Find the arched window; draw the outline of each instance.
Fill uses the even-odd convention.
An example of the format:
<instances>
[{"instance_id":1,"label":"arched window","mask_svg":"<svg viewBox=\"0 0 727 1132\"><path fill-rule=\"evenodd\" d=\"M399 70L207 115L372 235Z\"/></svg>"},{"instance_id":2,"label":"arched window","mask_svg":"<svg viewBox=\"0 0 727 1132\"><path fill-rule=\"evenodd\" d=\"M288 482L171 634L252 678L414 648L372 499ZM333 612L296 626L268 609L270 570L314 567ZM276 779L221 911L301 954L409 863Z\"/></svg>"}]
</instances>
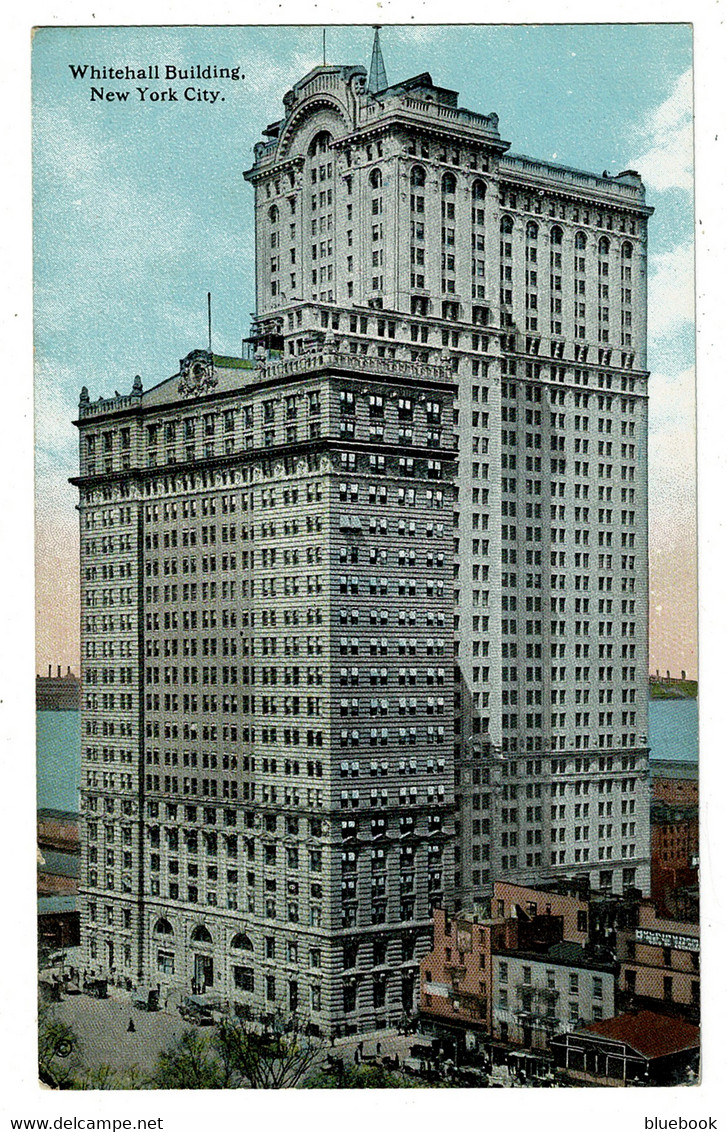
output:
<instances>
[{"instance_id":1,"label":"arched window","mask_svg":"<svg viewBox=\"0 0 727 1132\"><path fill-rule=\"evenodd\" d=\"M563 229L556 225L551 229L550 238L551 245L561 245L563 240Z\"/></svg>"},{"instance_id":2,"label":"arched window","mask_svg":"<svg viewBox=\"0 0 727 1132\"><path fill-rule=\"evenodd\" d=\"M328 131L319 131L312 140L309 147L309 156L314 156L325 153L330 149L331 135Z\"/></svg>"},{"instance_id":3,"label":"arched window","mask_svg":"<svg viewBox=\"0 0 727 1132\"><path fill-rule=\"evenodd\" d=\"M631 259L633 254L633 248L630 242L627 241L622 244L621 250L621 254L622 258L627 259Z\"/></svg>"},{"instance_id":4,"label":"arched window","mask_svg":"<svg viewBox=\"0 0 727 1132\"><path fill-rule=\"evenodd\" d=\"M538 225L533 221L529 221L526 227L526 238L529 240L536 240L538 236Z\"/></svg>"},{"instance_id":5,"label":"arched window","mask_svg":"<svg viewBox=\"0 0 727 1132\"><path fill-rule=\"evenodd\" d=\"M382 181L382 175L380 169L377 168L372 170L369 176L369 181L372 188L376 189L381 187Z\"/></svg>"},{"instance_id":6,"label":"arched window","mask_svg":"<svg viewBox=\"0 0 727 1132\"><path fill-rule=\"evenodd\" d=\"M599 241L598 248L599 255L608 255L610 250L610 242L607 237L602 237Z\"/></svg>"},{"instance_id":7,"label":"arched window","mask_svg":"<svg viewBox=\"0 0 727 1132\"><path fill-rule=\"evenodd\" d=\"M575 248L578 250L585 250L587 241L586 234L582 231L577 231L575 237Z\"/></svg>"},{"instance_id":8,"label":"arched window","mask_svg":"<svg viewBox=\"0 0 727 1132\"><path fill-rule=\"evenodd\" d=\"M412 168L410 177L411 185L415 187L419 187L424 186L426 179L426 174L424 168L419 165L416 165Z\"/></svg>"},{"instance_id":9,"label":"arched window","mask_svg":"<svg viewBox=\"0 0 727 1132\"><path fill-rule=\"evenodd\" d=\"M511 216L507 215L502 217L500 227L501 234L508 235L513 233L513 220Z\"/></svg>"},{"instance_id":10,"label":"arched window","mask_svg":"<svg viewBox=\"0 0 727 1132\"><path fill-rule=\"evenodd\" d=\"M270 223L273 224L277 223L279 216L279 211L277 206L273 205L269 210L268 215Z\"/></svg>"},{"instance_id":11,"label":"arched window","mask_svg":"<svg viewBox=\"0 0 727 1132\"><path fill-rule=\"evenodd\" d=\"M239 933L231 940L231 949L252 951L254 950L252 942L247 934L243 933Z\"/></svg>"},{"instance_id":12,"label":"arched window","mask_svg":"<svg viewBox=\"0 0 727 1132\"><path fill-rule=\"evenodd\" d=\"M191 941L197 943L212 944L212 938L210 933L204 925L198 925L192 933Z\"/></svg>"},{"instance_id":13,"label":"arched window","mask_svg":"<svg viewBox=\"0 0 727 1132\"><path fill-rule=\"evenodd\" d=\"M174 933L171 925L167 919L162 917L163 918L158 919L154 927L154 935L173 936Z\"/></svg>"},{"instance_id":14,"label":"arched window","mask_svg":"<svg viewBox=\"0 0 727 1132\"><path fill-rule=\"evenodd\" d=\"M485 201L486 187L483 181L479 179L474 181L472 188L472 194L473 200L480 201Z\"/></svg>"},{"instance_id":15,"label":"arched window","mask_svg":"<svg viewBox=\"0 0 727 1132\"><path fill-rule=\"evenodd\" d=\"M442 192L445 195L454 195L456 188L456 178L452 173L448 172L443 175L441 186Z\"/></svg>"}]
</instances>

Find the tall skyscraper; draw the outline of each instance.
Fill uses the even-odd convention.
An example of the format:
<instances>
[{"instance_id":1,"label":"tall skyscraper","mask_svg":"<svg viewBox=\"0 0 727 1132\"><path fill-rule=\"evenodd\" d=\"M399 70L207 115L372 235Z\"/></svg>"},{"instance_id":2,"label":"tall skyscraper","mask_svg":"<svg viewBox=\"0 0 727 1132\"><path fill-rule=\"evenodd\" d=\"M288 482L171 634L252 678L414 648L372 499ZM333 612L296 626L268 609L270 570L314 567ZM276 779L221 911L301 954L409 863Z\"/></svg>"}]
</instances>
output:
<instances>
[{"instance_id":1,"label":"tall skyscraper","mask_svg":"<svg viewBox=\"0 0 727 1132\"><path fill-rule=\"evenodd\" d=\"M640 176L633 171L600 176L513 154L499 135L498 118L459 108L457 92L434 86L428 73L376 91L360 67L318 67L285 94L285 117L267 127L248 176L256 190L257 334L262 343L294 357L312 334L332 329L350 354L419 362L445 358L456 383L455 422L459 461L454 515L455 741L458 843L455 889L464 904L485 900L493 877L515 874L527 884L556 877L586 876L594 888L649 887L646 266L648 208Z\"/></svg>"},{"instance_id":2,"label":"tall skyscraper","mask_svg":"<svg viewBox=\"0 0 727 1132\"><path fill-rule=\"evenodd\" d=\"M246 177L256 189L256 363L192 351L175 375L145 393L137 379L130 395L92 402L84 389L79 409L82 624L83 933L88 967L177 990L211 989L243 1009L292 1011L325 1031L358 1031L388 1023L414 1007L417 960L428 950L431 907L485 903L495 876L528 883L582 875L599 888L648 887L646 400L645 340L646 204L637 173L597 176L509 154L495 117L460 109L456 92L434 86L427 73L389 87L377 36L369 79L362 67L318 66L284 95L284 118L268 126Z\"/></svg>"}]
</instances>

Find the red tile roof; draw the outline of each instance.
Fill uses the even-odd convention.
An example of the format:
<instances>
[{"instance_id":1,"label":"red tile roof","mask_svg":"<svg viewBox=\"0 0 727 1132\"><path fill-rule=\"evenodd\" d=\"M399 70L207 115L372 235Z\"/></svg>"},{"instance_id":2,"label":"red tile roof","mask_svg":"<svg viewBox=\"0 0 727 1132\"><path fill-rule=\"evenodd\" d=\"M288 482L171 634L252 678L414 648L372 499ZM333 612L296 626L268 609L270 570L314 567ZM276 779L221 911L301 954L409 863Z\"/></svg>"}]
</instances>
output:
<instances>
[{"instance_id":1,"label":"red tile roof","mask_svg":"<svg viewBox=\"0 0 727 1132\"><path fill-rule=\"evenodd\" d=\"M680 1019L646 1010L642 1010L634 1013L624 1014L612 1018L595 1021L584 1027L581 1032L591 1032L616 1041L622 1041L649 1060L666 1056L687 1050L699 1048L699 1028Z\"/></svg>"}]
</instances>

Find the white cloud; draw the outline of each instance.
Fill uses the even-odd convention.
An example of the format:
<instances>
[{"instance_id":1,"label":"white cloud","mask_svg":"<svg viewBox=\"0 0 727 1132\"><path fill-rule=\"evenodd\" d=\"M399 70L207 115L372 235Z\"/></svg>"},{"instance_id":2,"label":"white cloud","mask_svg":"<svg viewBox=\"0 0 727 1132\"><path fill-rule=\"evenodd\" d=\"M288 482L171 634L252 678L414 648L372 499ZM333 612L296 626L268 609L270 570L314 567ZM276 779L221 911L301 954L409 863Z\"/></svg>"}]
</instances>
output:
<instances>
[{"instance_id":1,"label":"white cloud","mask_svg":"<svg viewBox=\"0 0 727 1132\"><path fill-rule=\"evenodd\" d=\"M688 367L674 377L657 372L652 374L649 385L649 495L651 539L654 548L669 546L678 530L687 541L695 539L696 509L696 434L695 411L695 367Z\"/></svg>"},{"instance_id":2,"label":"white cloud","mask_svg":"<svg viewBox=\"0 0 727 1132\"><path fill-rule=\"evenodd\" d=\"M665 252L650 256L649 295L649 334L654 338L670 336L694 323L695 316L694 301L694 247L692 242L688 241Z\"/></svg>"},{"instance_id":3,"label":"white cloud","mask_svg":"<svg viewBox=\"0 0 727 1132\"><path fill-rule=\"evenodd\" d=\"M695 411L695 371L693 366L688 366L678 373L668 375L658 370L653 372L649 380L649 406L650 430L652 435L662 429L670 427L674 422L680 422L687 432L691 430L691 438L693 442Z\"/></svg>"},{"instance_id":4,"label":"white cloud","mask_svg":"<svg viewBox=\"0 0 727 1132\"><path fill-rule=\"evenodd\" d=\"M650 112L642 126L637 129L634 147L635 156L632 163L648 186L657 192L675 188L691 192L693 187L693 130L692 69L686 71L677 79L669 96Z\"/></svg>"},{"instance_id":5,"label":"white cloud","mask_svg":"<svg viewBox=\"0 0 727 1132\"><path fill-rule=\"evenodd\" d=\"M46 529L51 522L64 528L76 526L72 508L76 500L75 489L68 484L68 477L77 471L78 443L76 430L71 422L78 414L78 386L71 371L62 367L48 367L44 370L38 365L35 377L35 492L38 524Z\"/></svg>"},{"instance_id":6,"label":"white cloud","mask_svg":"<svg viewBox=\"0 0 727 1132\"><path fill-rule=\"evenodd\" d=\"M77 415L79 386L75 375L70 369L58 366L44 369L38 365L35 376L36 401L35 406L35 431L36 449L58 459L65 459L70 455L75 458L77 435L71 420Z\"/></svg>"},{"instance_id":7,"label":"white cloud","mask_svg":"<svg viewBox=\"0 0 727 1132\"><path fill-rule=\"evenodd\" d=\"M246 76L246 87L263 108L263 118L267 112L269 121L272 114L281 119L284 113L283 95L291 86L323 61L310 51L294 51L289 58L276 58L275 46L271 38L269 53L264 66L259 66L253 73Z\"/></svg>"}]
</instances>

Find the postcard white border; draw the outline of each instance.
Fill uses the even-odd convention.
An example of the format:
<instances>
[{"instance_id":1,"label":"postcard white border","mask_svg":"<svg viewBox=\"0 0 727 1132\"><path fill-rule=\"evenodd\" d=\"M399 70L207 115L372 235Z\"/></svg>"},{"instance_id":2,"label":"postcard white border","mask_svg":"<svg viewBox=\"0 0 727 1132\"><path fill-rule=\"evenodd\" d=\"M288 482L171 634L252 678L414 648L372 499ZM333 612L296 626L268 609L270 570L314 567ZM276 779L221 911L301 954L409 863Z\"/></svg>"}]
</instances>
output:
<instances>
[{"instance_id":1,"label":"postcard white border","mask_svg":"<svg viewBox=\"0 0 727 1132\"><path fill-rule=\"evenodd\" d=\"M351 19L349 5L295 1L243 10L226 3L82 2L36 0L28 9L4 14L0 50L1 139L5 170L2 199L4 270L1 274L4 358L0 498L3 555L0 669L0 735L7 782L0 794L0 825L3 831L4 897L0 985L1 1037L0 1118L164 1116L164 1132L186 1132L202 1124L246 1130L257 1124L288 1121L333 1125L343 1118L355 1130L375 1121L388 1127L403 1120L424 1126L461 1120L593 1130L645 1129L645 1118L701 1120L713 1117L727 1131L725 1035L727 987L724 970L727 887L725 841L724 643L727 639L725 591L725 514L727 401L724 390L725 194L725 65L727 41L723 7L712 0L695 7L675 1L614 0L608 5L503 0L491 14L493 23L695 22L696 93L700 591L700 696L702 797L704 1058L703 1083L692 1089L420 1091L267 1094L41 1093L34 1079L35 887L34 806L34 655L32 462L30 172L30 34L32 25L179 24L233 24L253 15L255 24L344 23ZM365 0L356 7L354 23L479 23L487 13L481 4L375 2Z\"/></svg>"}]
</instances>

